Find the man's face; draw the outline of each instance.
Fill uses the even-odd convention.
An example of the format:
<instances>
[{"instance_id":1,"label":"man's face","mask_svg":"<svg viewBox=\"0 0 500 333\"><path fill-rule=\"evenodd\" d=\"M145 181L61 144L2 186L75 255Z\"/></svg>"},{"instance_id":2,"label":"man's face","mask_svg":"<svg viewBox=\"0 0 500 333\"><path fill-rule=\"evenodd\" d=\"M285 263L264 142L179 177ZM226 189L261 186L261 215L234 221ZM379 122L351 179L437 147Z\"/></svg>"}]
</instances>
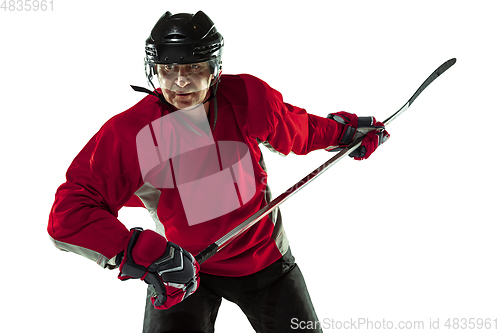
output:
<instances>
[{"instance_id":1,"label":"man's face","mask_svg":"<svg viewBox=\"0 0 500 333\"><path fill-rule=\"evenodd\" d=\"M157 65L158 80L164 96L167 101L179 109L183 109L190 108L203 103L207 96L211 82L214 77L210 72L210 67L206 61L201 63L179 65L161 64Z\"/></svg>"}]
</instances>

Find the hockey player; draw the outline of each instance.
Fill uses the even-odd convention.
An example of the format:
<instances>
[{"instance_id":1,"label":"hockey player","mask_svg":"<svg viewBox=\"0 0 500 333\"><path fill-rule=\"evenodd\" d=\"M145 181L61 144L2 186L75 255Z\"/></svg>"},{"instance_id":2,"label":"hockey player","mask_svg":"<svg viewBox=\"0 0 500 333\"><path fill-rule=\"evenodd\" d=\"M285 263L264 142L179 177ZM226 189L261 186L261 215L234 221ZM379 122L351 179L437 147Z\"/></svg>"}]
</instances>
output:
<instances>
[{"instance_id":1,"label":"hockey player","mask_svg":"<svg viewBox=\"0 0 500 333\"><path fill-rule=\"evenodd\" d=\"M317 318L301 273L292 256L279 211L274 211L200 266L193 257L262 207L270 200L265 167L259 144L282 154L304 154L317 149L330 150L348 145L363 126L371 129L353 156L357 159L367 158L388 136L382 124L371 117L359 118L343 111L321 118L284 102L281 94L256 77L248 75L221 75L223 39L208 16L200 11L194 15L165 13L156 24L146 42L145 66L147 78L154 90L133 87L150 94L133 107L108 120L76 157L68 169L66 182L58 188L47 230L58 249L77 253L95 261L104 268L119 268L119 280L142 279L149 285L144 320L144 332L212 332L222 297L237 304L257 332L285 332L291 329L292 320L315 322ZM125 206L147 208L157 225L157 230L127 229L118 219L118 211Z\"/></svg>"}]
</instances>

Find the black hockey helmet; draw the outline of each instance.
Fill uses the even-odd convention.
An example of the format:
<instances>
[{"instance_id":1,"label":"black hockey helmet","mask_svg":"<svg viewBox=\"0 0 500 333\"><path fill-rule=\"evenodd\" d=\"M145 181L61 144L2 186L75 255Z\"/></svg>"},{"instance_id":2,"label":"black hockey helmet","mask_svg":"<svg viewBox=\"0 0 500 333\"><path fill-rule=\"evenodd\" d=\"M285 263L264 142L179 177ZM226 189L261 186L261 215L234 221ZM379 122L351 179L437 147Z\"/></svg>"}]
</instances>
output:
<instances>
[{"instance_id":1,"label":"black hockey helmet","mask_svg":"<svg viewBox=\"0 0 500 333\"><path fill-rule=\"evenodd\" d=\"M215 79L212 84L218 81L221 70L221 58L223 46L223 37L217 30L212 20L203 12L199 11L195 14L182 13L173 15L167 11L158 21L155 25L146 41L145 50L146 54L145 61L145 65L146 73L149 83L152 84L152 79L156 71L156 64L188 64L204 62L208 62Z\"/></svg>"}]
</instances>

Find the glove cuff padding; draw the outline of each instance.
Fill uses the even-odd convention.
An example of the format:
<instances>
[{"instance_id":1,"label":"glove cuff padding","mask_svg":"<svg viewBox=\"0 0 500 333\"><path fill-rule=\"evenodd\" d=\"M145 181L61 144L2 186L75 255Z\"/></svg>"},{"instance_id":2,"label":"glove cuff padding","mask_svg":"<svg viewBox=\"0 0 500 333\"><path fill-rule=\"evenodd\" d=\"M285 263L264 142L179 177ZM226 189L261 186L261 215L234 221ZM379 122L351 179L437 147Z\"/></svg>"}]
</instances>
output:
<instances>
[{"instance_id":1,"label":"glove cuff padding","mask_svg":"<svg viewBox=\"0 0 500 333\"><path fill-rule=\"evenodd\" d=\"M354 114L342 111L332 114L328 114L327 118L335 121L340 124L344 125L343 130L339 138L339 146L344 147L350 144L354 139L358 126L358 117Z\"/></svg>"},{"instance_id":2,"label":"glove cuff padding","mask_svg":"<svg viewBox=\"0 0 500 333\"><path fill-rule=\"evenodd\" d=\"M127 280L133 278L144 278L147 273L147 266L140 265L135 262L133 258L133 250L141 234L142 230L141 228L135 228L130 231L130 233L126 243L127 244L119 267L120 273L117 277L121 280Z\"/></svg>"},{"instance_id":3,"label":"glove cuff padding","mask_svg":"<svg viewBox=\"0 0 500 333\"><path fill-rule=\"evenodd\" d=\"M167 247L167 242L166 238L155 232L151 230L145 230L140 233L136 242L133 246L132 255L133 261L137 264L149 268L156 260L164 255Z\"/></svg>"}]
</instances>

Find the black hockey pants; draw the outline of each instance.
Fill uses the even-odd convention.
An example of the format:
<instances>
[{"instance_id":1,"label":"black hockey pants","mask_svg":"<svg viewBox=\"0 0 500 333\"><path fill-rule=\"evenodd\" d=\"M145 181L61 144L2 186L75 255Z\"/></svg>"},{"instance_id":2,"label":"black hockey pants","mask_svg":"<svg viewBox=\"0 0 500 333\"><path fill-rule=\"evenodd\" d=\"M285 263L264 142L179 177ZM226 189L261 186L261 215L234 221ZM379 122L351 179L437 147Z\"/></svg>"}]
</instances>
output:
<instances>
[{"instance_id":1,"label":"black hockey pants","mask_svg":"<svg viewBox=\"0 0 500 333\"><path fill-rule=\"evenodd\" d=\"M152 290L148 290L144 321L144 333L177 332L214 332L214 325L220 304L223 298L235 303L242 309L256 332L265 333L306 332L297 328L297 322L317 322L317 317L312 304L301 272L295 261L289 249L282 258L266 268L256 273L241 277L225 277L206 274L200 274L200 286L196 292L180 303L167 310L155 310L149 299ZM307 332L321 332L319 328L315 330L307 330ZM238 332L238 327L234 327L234 331Z\"/></svg>"}]
</instances>

